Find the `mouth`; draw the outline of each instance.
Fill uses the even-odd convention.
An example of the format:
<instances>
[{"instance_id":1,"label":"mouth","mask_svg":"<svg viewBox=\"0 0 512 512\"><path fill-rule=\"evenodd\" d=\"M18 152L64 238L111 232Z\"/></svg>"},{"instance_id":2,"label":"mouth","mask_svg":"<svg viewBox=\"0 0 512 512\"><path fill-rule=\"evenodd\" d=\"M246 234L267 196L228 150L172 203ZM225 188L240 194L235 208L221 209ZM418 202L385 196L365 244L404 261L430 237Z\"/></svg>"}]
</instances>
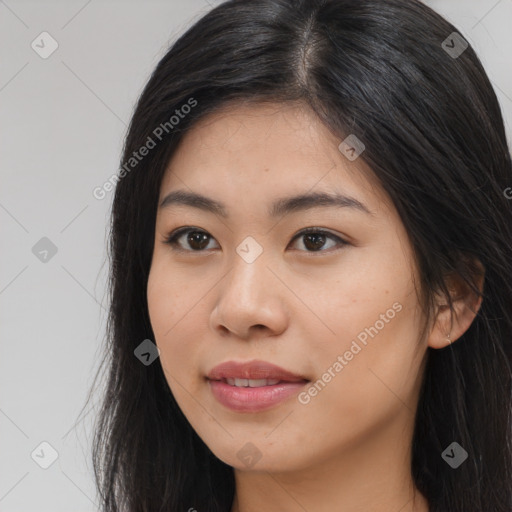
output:
<instances>
[{"instance_id":1,"label":"mouth","mask_svg":"<svg viewBox=\"0 0 512 512\"><path fill-rule=\"evenodd\" d=\"M272 386L284 382L288 382L278 379L255 379L233 378L227 378L219 380L231 386L242 387L251 387L251 388Z\"/></svg>"},{"instance_id":2,"label":"mouth","mask_svg":"<svg viewBox=\"0 0 512 512\"><path fill-rule=\"evenodd\" d=\"M281 381L275 384L268 382L264 385L256 386L239 386L227 383L227 380L208 380L209 386L213 395L219 403L233 411L241 413L252 413L261 412L273 408L299 393L310 381L290 382Z\"/></svg>"},{"instance_id":3,"label":"mouth","mask_svg":"<svg viewBox=\"0 0 512 512\"><path fill-rule=\"evenodd\" d=\"M229 361L217 366L210 372L206 378L213 396L224 406L236 412L260 412L274 407L294 395L304 387L310 380L301 375L293 373L280 367L264 361L255 361L243 363Z\"/></svg>"},{"instance_id":4,"label":"mouth","mask_svg":"<svg viewBox=\"0 0 512 512\"><path fill-rule=\"evenodd\" d=\"M295 373L268 362L259 360L245 362L227 361L216 366L211 370L207 376L208 380L220 381L229 379L231 385L236 385L240 387L258 387L264 385L273 385L266 383L271 382L274 384L281 382L299 382L308 380L305 376Z\"/></svg>"}]
</instances>

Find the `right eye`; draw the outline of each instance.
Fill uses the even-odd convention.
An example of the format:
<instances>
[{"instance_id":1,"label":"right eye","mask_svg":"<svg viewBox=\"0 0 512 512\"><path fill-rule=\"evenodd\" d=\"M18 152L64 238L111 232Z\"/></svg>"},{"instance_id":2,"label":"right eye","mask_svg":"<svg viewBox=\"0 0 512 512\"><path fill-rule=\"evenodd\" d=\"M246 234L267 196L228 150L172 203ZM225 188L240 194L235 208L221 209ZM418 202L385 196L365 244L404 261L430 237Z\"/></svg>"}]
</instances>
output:
<instances>
[{"instance_id":1,"label":"right eye","mask_svg":"<svg viewBox=\"0 0 512 512\"><path fill-rule=\"evenodd\" d=\"M174 250L181 252L204 252L203 250L208 244L208 239L214 239L208 233L198 228L188 227L183 227L171 232L164 241L164 243L169 244L172 248ZM184 248L180 240L183 239L185 244L188 244L191 249ZM182 238L184 234L188 234L187 238Z\"/></svg>"}]
</instances>

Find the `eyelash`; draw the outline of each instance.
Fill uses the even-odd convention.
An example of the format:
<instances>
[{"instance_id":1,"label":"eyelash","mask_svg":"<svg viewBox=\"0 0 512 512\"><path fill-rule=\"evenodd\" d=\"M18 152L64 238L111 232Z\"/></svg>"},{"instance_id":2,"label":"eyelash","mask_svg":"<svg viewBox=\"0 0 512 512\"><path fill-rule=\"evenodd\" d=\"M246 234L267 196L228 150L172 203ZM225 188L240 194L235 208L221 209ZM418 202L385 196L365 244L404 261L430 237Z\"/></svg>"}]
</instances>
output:
<instances>
[{"instance_id":1,"label":"eyelash","mask_svg":"<svg viewBox=\"0 0 512 512\"><path fill-rule=\"evenodd\" d=\"M183 235L190 232L204 233L212 238L207 232L199 228L187 227L182 227L175 230L168 235L163 242L164 243L170 245L174 251L180 252L197 253L202 253L207 251L205 250L190 250L181 248L178 243L178 239ZM345 246L350 244L347 241L336 235L328 231L318 228L311 227L303 230L298 233L292 238L291 242L293 242L300 237L311 233L325 235L326 237L336 241L339 245L338 249L334 249L334 251L342 249ZM322 248L316 251L300 250L298 251L313 254L329 252L328 253L333 252L332 248L327 250L322 250Z\"/></svg>"}]
</instances>

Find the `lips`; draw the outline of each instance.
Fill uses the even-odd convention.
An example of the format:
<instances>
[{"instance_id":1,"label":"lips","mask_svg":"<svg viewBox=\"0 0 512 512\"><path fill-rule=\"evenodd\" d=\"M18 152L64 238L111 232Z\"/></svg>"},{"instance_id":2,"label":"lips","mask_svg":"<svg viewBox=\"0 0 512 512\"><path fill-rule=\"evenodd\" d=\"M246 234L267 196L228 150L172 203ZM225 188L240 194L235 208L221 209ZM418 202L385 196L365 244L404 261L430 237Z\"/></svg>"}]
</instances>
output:
<instances>
[{"instance_id":1,"label":"lips","mask_svg":"<svg viewBox=\"0 0 512 512\"><path fill-rule=\"evenodd\" d=\"M251 362L240 363L229 361L214 367L207 376L208 385L211 392L218 402L227 408L238 413L257 413L269 410L289 400L307 385L308 379L302 375L293 373L273 364L263 361L256 360Z\"/></svg>"},{"instance_id":2,"label":"lips","mask_svg":"<svg viewBox=\"0 0 512 512\"><path fill-rule=\"evenodd\" d=\"M307 378L301 375L293 373L271 363L259 360L256 360L242 363L232 361L227 361L216 366L211 370L207 376L208 379L214 381L227 381L227 379L274 380L291 383L302 382L308 382Z\"/></svg>"}]
</instances>

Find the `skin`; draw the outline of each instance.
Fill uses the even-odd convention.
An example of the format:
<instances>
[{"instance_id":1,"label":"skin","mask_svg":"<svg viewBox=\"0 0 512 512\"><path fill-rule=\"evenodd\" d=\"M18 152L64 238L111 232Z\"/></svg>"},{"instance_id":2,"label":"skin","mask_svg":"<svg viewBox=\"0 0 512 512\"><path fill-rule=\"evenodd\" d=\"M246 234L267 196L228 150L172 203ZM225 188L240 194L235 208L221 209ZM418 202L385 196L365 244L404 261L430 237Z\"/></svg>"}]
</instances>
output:
<instances>
[{"instance_id":1,"label":"skin","mask_svg":"<svg viewBox=\"0 0 512 512\"><path fill-rule=\"evenodd\" d=\"M184 138L170 162L161 185L160 201L172 190L195 191L225 203L229 219L181 204L158 210L152 263L147 287L149 313L164 372L173 395L192 427L217 457L234 468L237 489L231 512L290 512L342 510L348 512L375 510L395 512L428 511L428 502L415 488L409 471L413 425L427 348L439 349L458 339L469 326L479 306L454 280L457 297L455 319L439 299L438 315L423 340L419 338L424 319L414 284L419 279L410 243L399 215L360 157L351 162L338 150L339 140L310 112L299 105L254 104L227 108L201 120ZM396 302L402 307L366 345L337 373L306 405L296 395L262 413L234 412L220 404L212 394L205 376L216 365L227 360L246 361L261 358L316 382L327 372L363 330L375 324ZM328 207L296 212L276 219L267 216L268 205L278 198L312 191L341 192L365 204L371 215L352 208ZM199 229L211 236L202 252L183 235L179 241L184 252L176 252L164 241L171 231L183 226ZM307 236L294 237L306 227L322 228L350 243L342 246L328 237L317 252ZM264 250L250 265L235 250L248 235L254 238ZM250 441L261 458L251 467L236 455Z\"/></svg>"}]
</instances>

